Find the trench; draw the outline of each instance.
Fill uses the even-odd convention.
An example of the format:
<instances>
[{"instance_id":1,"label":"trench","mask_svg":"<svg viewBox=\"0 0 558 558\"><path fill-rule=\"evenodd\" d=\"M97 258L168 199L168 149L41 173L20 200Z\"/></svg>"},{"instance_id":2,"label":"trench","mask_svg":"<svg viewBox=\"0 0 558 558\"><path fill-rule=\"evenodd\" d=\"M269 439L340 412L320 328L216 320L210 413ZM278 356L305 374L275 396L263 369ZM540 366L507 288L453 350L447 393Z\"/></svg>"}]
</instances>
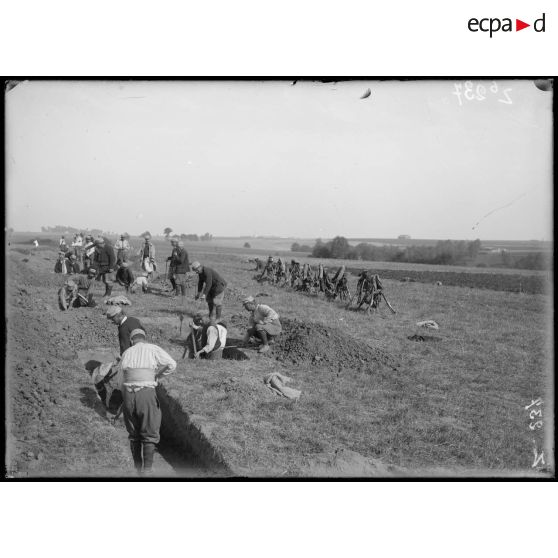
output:
<instances>
[{"instance_id":1,"label":"trench","mask_svg":"<svg viewBox=\"0 0 558 558\"><path fill-rule=\"evenodd\" d=\"M210 442L204 432L180 406L173 396L172 389L170 393L164 385L159 385L156 389L162 412L161 436L154 464L155 476L192 478L213 477L225 477L234 475L223 458ZM117 356L112 350L104 348L78 351L78 356L82 366L89 370L100 363L110 362ZM100 415L104 408L91 383L91 388L84 388L87 392L88 406L95 409ZM127 433L121 416L118 427L119 437L128 449ZM111 409L107 414L114 416L115 409Z\"/></svg>"}]
</instances>

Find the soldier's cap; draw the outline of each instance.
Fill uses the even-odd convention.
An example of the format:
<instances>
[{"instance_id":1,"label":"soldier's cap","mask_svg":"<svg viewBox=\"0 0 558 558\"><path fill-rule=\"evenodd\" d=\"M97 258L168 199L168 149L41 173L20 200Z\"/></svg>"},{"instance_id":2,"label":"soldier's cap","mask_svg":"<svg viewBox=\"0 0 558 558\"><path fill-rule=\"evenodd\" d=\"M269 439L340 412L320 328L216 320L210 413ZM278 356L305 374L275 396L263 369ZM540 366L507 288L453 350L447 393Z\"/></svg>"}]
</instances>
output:
<instances>
[{"instance_id":1,"label":"soldier's cap","mask_svg":"<svg viewBox=\"0 0 558 558\"><path fill-rule=\"evenodd\" d=\"M175 238L171 238L170 241L171 244L175 244L179 241Z\"/></svg>"},{"instance_id":2,"label":"soldier's cap","mask_svg":"<svg viewBox=\"0 0 558 558\"><path fill-rule=\"evenodd\" d=\"M125 239L125 236L124 235L120 235L120 239L123 239L121 240Z\"/></svg>"},{"instance_id":3,"label":"soldier's cap","mask_svg":"<svg viewBox=\"0 0 558 558\"><path fill-rule=\"evenodd\" d=\"M88 271L88 274L96 274L97 272L95 268L90 267Z\"/></svg>"},{"instance_id":4,"label":"soldier's cap","mask_svg":"<svg viewBox=\"0 0 558 558\"><path fill-rule=\"evenodd\" d=\"M151 239L151 236L149 235L145 235L145 241L147 241Z\"/></svg>"},{"instance_id":5,"label":"soldier's cap","mask_svg":"<svg viewBox=\"0 0 558 558\"><path fill-rule=\"evenodd\" d=\"M203 323L205 316L203 313L199 312L193 316L193 325L195 329L199 329L199 328Z\"/></svg>"},{"instance_id":6,"label":"soldier's cap","mask_svg":"<svg viewBox=\"0 0 558 558\"><path fill-rule=\"evenodd\" d=\"M201 268L201 266L200 262L196 261L195 260L192 264L192 268L193 270L197 270L197 269Z\"/></svg>"},{"instance_id":7,"label":"soldier's cap","mask_svg":"<svg viewBox=\"0 0 558 558\"><path fill-rule=\"evenodd\" d=\"M76 255L75 254L71 254L70 257L72 259L76 259Z\"/></svg>"},{"instance_id":8,"label":"soldier's cap","mask_svg":"<svg viewBox=\"0 0 558 558\"><path fill-rule=\"evenodd\" d=\"M66 286L73 288L77 287L76 283L72 280L67 280L65 283Z\"/></svg>"},{"instance_id":9,"label":"soldier's cap","mask_svg":"<svg viewBox=\"0 0 558 558\"><path fill-rule=\"evenodd\" d=\"M133 329L130 335L130 339L132 339L135 337L140 336L144 338L146 338L146 334L144 330L139 328Z\"/></svg>"},{"instance_id":10,"label":"soldier's cap","mask_svg":"<svg viewBox=\"0 0 558 558\"><path fill-rule=\"evenodd\" d=\"M122 262L120 265L122 266L120 267L126 268L130 265L126 262Z\"/></svg>"},{"instance_id":11,"label":"soldier's cap","mask_svg":"<svg viewBox=\"0 0 558 558\"><path fill-rule=\"evenodd\" d=\"M114 317L123 311L120 306L116 305L115 305L107 309L106 313L106 317L109 319Z\"/></svg>"},{"instance_id":12,"label":"soldier's cap","mask_svg":"<svg viewBox=\"0 0 558 558\"><path fill-rule=\"evenodd\" d=\"M104 244L105 242L106 241L102 238L99 238L95 240L95 244L98 245Z\"/></svg>"},{"instance_id":13,"label":"soldier's cap","mask_svg":"<svg viewBox=\"0 0 558 558\"><path fill-rule=\"evenodd\" d=\"M184 247L184 242L182 240L178 240L180 241L177 241L177 245L180 247Z\"/></svg>"},{"instance_id":14,"label":"soldier's cap","mask_svg":"<svg viewBox=\"0 0 558 558\"><path fill-rule=\"evenodd\" d=\"M254 297L250 296L247 296L249 297L244 298L242 302L244 305L247 304L255 302L255 301Z\"/></svg>"}]
</instances>

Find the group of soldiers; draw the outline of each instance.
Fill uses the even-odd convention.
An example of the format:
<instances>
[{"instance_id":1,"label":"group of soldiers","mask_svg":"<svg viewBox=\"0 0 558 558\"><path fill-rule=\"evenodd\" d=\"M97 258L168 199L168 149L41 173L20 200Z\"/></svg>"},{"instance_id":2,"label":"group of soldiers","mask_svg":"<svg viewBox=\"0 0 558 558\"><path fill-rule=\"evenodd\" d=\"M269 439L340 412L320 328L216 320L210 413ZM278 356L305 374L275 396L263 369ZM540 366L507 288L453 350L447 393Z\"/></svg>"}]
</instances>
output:
<instances>
[{"instance_id":1,"label":"group of soldiers","mask_svg":"<svg viewBox=\"0 0 558 558\"><path fill-rule=\"evenodd\" d=\"M160 439L161 409L155 388L163 377L175 371L178 364L164 349L147 341L147 332L140 319L128 315L120 305L111 305L105 314L108 320L117 326L121 356L111 363L95 363L88 369L100 399L113 416L114 422L122 413L128 433L134 466L139 474L149 476L152 472L154 450ZM171 254L167 259L168 278L174 290L168 296L184 298L191 276L197 275L197 290L194 299L207 302L207 313L197 312L190 323L191 333L185 340L184 359L188 353L191 359L221 359L227 342L227 325L222 319L224 299L227 286L226 280L214 269L195 261L190 266L188 254L181 241L173 239ZM133 279L129 265L130 248L123 236L112 248L102 237L94 240L87 236L83 246L84 270L75 281L71 279L64 283L63 309L95 305L91 290L95 279L102 280L105 285L105 296L111 295L113 282L124 286L127 293ZM267 353L282 329L279 314L269 306L258 303L251 295L242 300L243 308L250 313L242 345L247 347L255 345L259 353ZM156 270L155 250L150 237L146 237L139 254L146 279ZM88 255L85 250L90 243L94 250ZM111 279L116 269L116 282Z\"/></svg>"},{"instance_id":2,"label":"group of soldiers","mask_svg":"<svg viewBox=\"0 0 558 558\"><path fill-rule=\"evenodd\" d=\"M59 242L59 251L54 272L75 277L66 281L59 293L59 301L61 309L65 310L71 308L95 305L92 290L93 280L101 281L105 286L104 296L109 298L112 294L115 283L125 288L126 293L135 293L138 289L145 293L149 291L149 273L146 269L146 265L150 265L151 273L154 260L154 247L146 262L142 260L142 271L136 276L130 267L130 255L131 249L128 239L122 234L113 246L108 243L104 237L94 239L92 235L87 235L83 238L81 234L77 234L69 248L65 242L63 235ZM149 248L153 246L150 238L145 238L145 245ZM140 249L139 255L144 254L145 246Z\"/></svg>"}]
</instances>

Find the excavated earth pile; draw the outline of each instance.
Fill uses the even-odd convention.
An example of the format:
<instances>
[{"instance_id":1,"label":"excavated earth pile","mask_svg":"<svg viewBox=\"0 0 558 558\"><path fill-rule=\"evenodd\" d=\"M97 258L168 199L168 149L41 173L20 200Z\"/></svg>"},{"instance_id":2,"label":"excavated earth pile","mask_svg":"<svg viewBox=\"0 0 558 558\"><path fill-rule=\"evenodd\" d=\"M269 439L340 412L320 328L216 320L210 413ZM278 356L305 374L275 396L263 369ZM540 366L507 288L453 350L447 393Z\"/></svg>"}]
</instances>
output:
<instances>
[{"instance_id":1,"label":"excavated earth pile","mask_svg":"<svg viewBox=\"0 0 558 558\"><path fill-rule=\"evenodd\" d=\"M296 320L282 319L283 332L274 345L274 353L278 361L292 364L311 363L335 367L339 366L358 369L364 366L368 368L375 365L397 370L399 365L397 359L385 351L362 343L320 324L309 324Z\"/></svg>"}]
</instances>

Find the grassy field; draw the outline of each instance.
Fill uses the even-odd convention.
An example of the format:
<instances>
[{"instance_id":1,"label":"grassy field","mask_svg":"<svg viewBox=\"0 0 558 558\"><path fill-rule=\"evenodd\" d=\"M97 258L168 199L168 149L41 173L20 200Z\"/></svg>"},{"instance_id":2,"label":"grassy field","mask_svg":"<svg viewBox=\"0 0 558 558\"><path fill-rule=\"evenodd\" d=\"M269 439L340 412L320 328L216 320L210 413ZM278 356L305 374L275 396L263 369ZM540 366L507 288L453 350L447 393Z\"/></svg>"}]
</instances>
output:
<instances>
[{"instance_id":1,"label":"grassy field","mask_svg":"<svg viewBox=\"0 0 558 558\"><path fill-rule=\"evenodd\" d=\"M275 308L288 323L305 322L316 340L316 353L290 362L276 348L269 356L246 350L249 360L212 362L180 360L185 332L180 333L179 312L190 315L204 306L189 297L183 307L156 282L153 295L134 295L129 313L144 321L150 338L179 359L178 371L165 381L165 387L200 427L238 474L254 476L491 475L543 475L554 467L553 448L548 441L552 433L552 300L549 295L529 295L384 279L385 292L398 313L393 316L384 305L374 315L347 311L338 303L254 282L253 265L248 262L253 250L190 243L190 260L196 259L218 270L228 280L224 314L232 344L241 339L247 318L240 301L246 294L259 295L260 301ZM264 386L263 376L276 370L292 378L292 386L303 391L297 403L276 396ZM418 332L414 322L430 318L440 323L440 330L431 334L436 340L420 343L407 339ZM530 431L529 413L523 408L537 397L543 398L544 428ZM545 450L545 466L532 467L534 445ZM166 242L157 242L159 269L164 269L164 258L171 252ZM55 251L45 249L41 256L52 260L40 265L54 265ZM106 340L113 333L108 322ZM375 358L379 353L390 357L386 360ZM98 309L78 311L101 313Z\"/></svg>"},{"instance_id":2,"label":"grassy field","mask_svg":"<svg viewBox=\"0 0 558 558\"><path fill-rule=\"evenodd\" d=\"M529 430L524 407L541 394L549 402L551 370L550 301L547 296L504 293L385 280L385 289L398 314L393 315L384 307L373 317L346 311L337 303L256 283L246 257L208 251L191 252L191 256L221 271L229 282L224 318L229 322L233 340L242 337L245 314L239 301L245 294L261 295L260 300L276 309L284 317L324 326L359 347L372 347L388 353L399 363L395 371L372 361L356 368L346 366L341 346L338 361L325 365L319 362L284 363L250 352L251 361L218 363L182 362L180 372L169 381L169 387L179 393L185 407L208 423L212 438L232 463L252 474L304 475L317 462L343 449L407 471L422 471L449 467L449 471L478 470L531 472L533 432ZM274 370L284 371L303 394L297 404L277 397L263 387L263 375ZM417 343L407 339L417 332L415 321L434 318L440 325L439 342ZM145 298L144 315L157 314ZM190 300L184 310L192 314L197 306ZM163 340L171 331L161 324ZM169 313L176 303L169 301Z\"/></svg>"}]
</instances>

